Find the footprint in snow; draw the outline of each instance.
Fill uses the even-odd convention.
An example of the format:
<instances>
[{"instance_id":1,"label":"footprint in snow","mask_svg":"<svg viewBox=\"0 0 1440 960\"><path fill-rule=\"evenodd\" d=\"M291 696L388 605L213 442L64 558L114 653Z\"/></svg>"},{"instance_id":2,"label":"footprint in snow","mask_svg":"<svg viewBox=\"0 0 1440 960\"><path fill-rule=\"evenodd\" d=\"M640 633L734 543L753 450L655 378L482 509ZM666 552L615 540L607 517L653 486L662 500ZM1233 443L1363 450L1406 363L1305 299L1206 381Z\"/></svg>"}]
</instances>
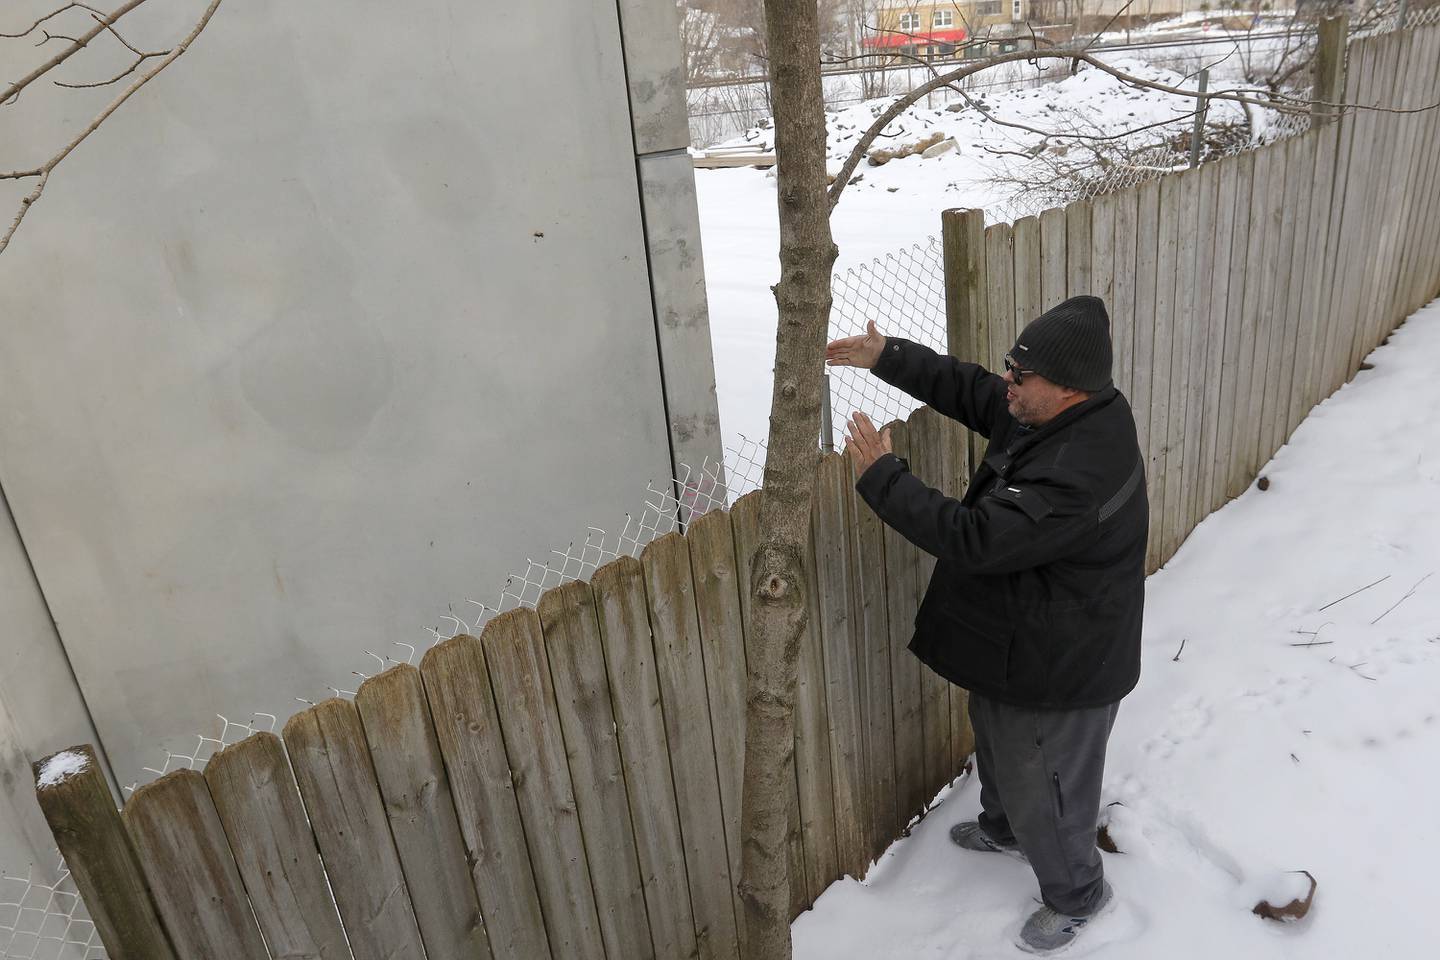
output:
<instances>
[{"instance_id":1,"label":"footprint in snow","mask_svg":"<svg viewBox=\"0 0 1440 960\"><path fill-rule=\"evenodd\" d=\"M1175 705L1171 712L1168 724L1163 731L1143 742L1141 748L1148 756L1163 760L1173 755L1175 748L1185 743L1201 737L1209 727L1213 718L1211 708L1201 696L1187 697Z\"/></svg>"}]
</instances>

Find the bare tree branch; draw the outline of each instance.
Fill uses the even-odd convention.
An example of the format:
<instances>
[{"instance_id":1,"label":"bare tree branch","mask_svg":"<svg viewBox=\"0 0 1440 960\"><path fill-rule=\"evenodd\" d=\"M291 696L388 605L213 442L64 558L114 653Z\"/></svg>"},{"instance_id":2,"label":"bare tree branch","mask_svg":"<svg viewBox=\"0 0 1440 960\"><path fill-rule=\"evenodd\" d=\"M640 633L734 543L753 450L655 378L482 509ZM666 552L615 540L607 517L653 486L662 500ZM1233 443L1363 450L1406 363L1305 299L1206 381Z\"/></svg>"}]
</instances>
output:
<instances>
[{"instance_id":1,"label":"bare tree branch","mask_svg":"<svg viewBox=\"0 0 1440 960\"><path fill-rule=\"evenodd\" d=\"M34 46L39 47L53 40L66 40L79 45L80 41L76 38L66 34L52 34L47 31L42 31L43 37Z\"/></svg>"},{"instance_id":2,"label":"bare tree branch","mask_svg":"<svg viewBox=\"0 0 1440 960\"><path fill-rule=\"evenodd\" d=\"M62 51L48 61L0 92L0 104L9 104L33 81L44 75L84 47L93 39L124 16L145 2L147 0L128 0L121 7L103 18L97 26L79 38L75 39L71 46Z\"/></svg>"},{"instance_id":3,"label":"bare tree branch","mask_svg":"<svg viewBox=\"0 0 1440 960\"><path fill-rule=\"evenodd\" d=\"M1103 141L1124 139L1134 134L1192 118L1199 110L1186 111L1161 120L1145 124L1113 134L1104 134L1097 132L1076 132L1070 133L1044 130L1014 121L1003 120L990 111L982 104L976 101L964 90L952 87L968 103L990 122L1000 126L1013 128L1037 134L1047 139L1065 138Z\"/></svg>"},{"instance_id":4,"label":"bare tree branch","mask_svg":"<svg viewBox=\"0 0 1440 960\"><path fill-rule=\"evenodd\" d=\"M103 24L115 39L137 56L128 69L108 79L90 83L72 83L61 81L54 81L56 86L72 89L83 89L94 88L113 84L133 73L148 59L166 56L170 51L166 50L143 52L132 45L110 24L106 23L98 16L92 13L92 17Z\"/></svg>"},{"instance_id":5,"label":"bare tree branch","mask_svg":"<svg viewBox=\"0 0 1440 960\"><path fill-rule=\"evenodd\" d=\"M1338 103L1306 99L1264 91L1266 100L1231 91L1209 92L1205 94L1137 77L1120 70L1083 51L1055 50L1024 50L993 56L936 76L895 101L866 131L856 142L830 188L829 197L832 210L858 164L881 131L905 110L936 89L953 86L959 81L984 70L1004 63L1028 60L1069 60L1086 63L1138 89L1149 89L1194 99L1229 100L1244 104L1251 104L1281 113L1302 114L1314 106L1332 107L1341 112L1357 110L1403 114L1424 112L1440 108L1440 102L1413 108L1400 108L1366 104Z\"/></svg>"},{"instance_id":6,"label":"bare tree branch","mask_svg":"<svg viewBox=\"0 0 1440 960\"><path fill-rule=\"evenodd\" d=\"M4 252L25 216L41 195L54 169L130 97L183 54L209 23L222 0L212 0L209 5L186 37L177 44L164 58L133 81L94 118L87 127L35 171L20 171L0 177L7 180L39 174L39 180L31 193L21 200L20 208L7 231L0 239L0 255ZM123 8L107 20L111 23L128 10ZM127 8L132 9L145 0L134 0Z\"/></svg>"},{"instance_id":7,"label":"bare tree branch","mask_svg":"<svg viewBox=\"0 0 1440 960\"><path fill-rule=\"evenodd\" d=\"M1089 50L1120 16L1124 14L1133 4L1135 0L1128 0L1091 38L1081 49L1082 52Z\"/></svg>"},{"instance_id":8,"label":"bare tree branch","mask_svg":"<svg viewBox=\"0 0 1440 960\"><path fill-rule=\"evenodd\" d=\"M25 30L18 33L8 33L0 32L0 39L16 39L24 37L38 28L41 24L70 10L78 8L86 10L96 14L101 14L102 12L83 3L77 2L71 2L37 19Z\"/></svg>"},{"instance_id":9,"label":"bare tree branch","mask_svg":"<svg viewBox=\"0 0 1440 960\"><path fill-rule=\"evenodd\" d=\"M115 38L119 42L137 56L145 57L162 56L169 52L168 50L155 52L145 53L139 50L125 39L114 27L112 23L108 23L100 16L92 13L92 18L103 25Z\"/></svg>"}]
</instances>

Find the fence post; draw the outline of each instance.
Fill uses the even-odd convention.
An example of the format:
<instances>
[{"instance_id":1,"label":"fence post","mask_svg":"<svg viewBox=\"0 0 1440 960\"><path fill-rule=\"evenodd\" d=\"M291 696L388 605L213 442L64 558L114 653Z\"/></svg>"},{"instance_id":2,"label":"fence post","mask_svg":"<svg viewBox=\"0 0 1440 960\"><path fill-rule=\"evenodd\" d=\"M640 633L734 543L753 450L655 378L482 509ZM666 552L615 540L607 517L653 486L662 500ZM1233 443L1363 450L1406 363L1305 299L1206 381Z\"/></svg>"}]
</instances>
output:
<instances>
[{"instance_id":1,"label":"fence post","mask_svg":"<svg viewBox=\"0 0 1440 960\"><path fill-rule=\"evenodd\" d=\"M831 453L835 451L830 377L825 373L822 377L821 408L821 429L820 446L823 453Z\"/></svg>"},{"instance_id":2,"label":"fence post","mask_svg":"<svg viewBox=\"0 0 1440 960\"><path fill-rule=\"evenodd\" d=\"M37 799L110 960L176 960L161 924L137 858L92 747L85 745L61 751L34 764Z\"/></svg>"},{"instance_id":3,"label":"fence post","mask_svg":"<svg viewBox=\"0 0 1440 960\"><path fill-rule=\"evenodd\" d=\"M1346 40L1348 29L1348 16L1342 16L1324 18L1320 21L1315 59L1313 97L1317 102L1312 107L1312 121L1317 124L1323 124L1338 117L1338 108L1324 105L1337 103L1341 100L1345 86L1345 70Z\"/></svg>"},{"instance_id":4,"label":"fence post","mask_svg":"<svg viewBox=\"0 0 1440 960\"><path fill-rule=\"evenodd\" d=\"M963 360L978 362L984 360L988 352L987 305L985 286L984 211L980 209L947 209L942 212L942 230L946 309L947 349L950 354Z\"/></svg>"},{"instance_id":5,"label":"fence post","mask_svg":"<svg viewBox=\"0 0 1440 960\"><path fill-rule=\"evenodd\" d=\"M1208 68L1202 68L1198 76L1198 94L1191 144L1189 165L1192 170L1199 165L1199 159L1208 104L1206 95L1208 84Z\"/></svg>"},{"instance_id":6,"label":"fence post","mask_svg":"<svg viewBox=\"0 0 1440 960\"><path fill-rule=\"evenodd\" d=\"M986 362L989 352L989 326L985 239L985 218L983 209L952 209L942 211L942 253L945 283L947 353L962 360L973 362ZM979 435L970 435L968 444L973 462L977 462L984 449Z\"/></svg>"}]
</instances>

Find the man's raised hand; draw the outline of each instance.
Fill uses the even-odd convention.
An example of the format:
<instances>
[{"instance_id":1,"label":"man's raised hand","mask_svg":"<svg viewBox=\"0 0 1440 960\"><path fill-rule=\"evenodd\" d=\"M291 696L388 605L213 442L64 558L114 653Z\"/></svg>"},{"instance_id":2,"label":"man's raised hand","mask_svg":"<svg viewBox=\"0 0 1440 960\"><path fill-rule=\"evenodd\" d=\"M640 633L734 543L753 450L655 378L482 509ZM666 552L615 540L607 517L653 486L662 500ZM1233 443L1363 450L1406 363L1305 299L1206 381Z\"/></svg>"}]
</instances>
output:
<instances>
[{"instance_id":1,"label":"man's raised hand","mask_svg":"<svg viewBox=\"0 0 1440 960\"><path fill-rule=\"evenodd\" d=\"M865 413L855 411L847 425L845 453L851 456L857 477L862 474L877 460L883 455L893 452L890 428L886 427L883 431L878 431Z\"/></svg>"},{"instance_id":2,"label":"man's raised hand","mask_svg":"<svg viewBox=\"0 0 1440 960\"><path fill-rule=\"evenodd\" d=\"M872 369L880 358L887 340L877 330L873 320L867 322L867 334L838 339L830 342L826 349L826 362L828 366L844 365Z\"/></svg>"}]
</instances>

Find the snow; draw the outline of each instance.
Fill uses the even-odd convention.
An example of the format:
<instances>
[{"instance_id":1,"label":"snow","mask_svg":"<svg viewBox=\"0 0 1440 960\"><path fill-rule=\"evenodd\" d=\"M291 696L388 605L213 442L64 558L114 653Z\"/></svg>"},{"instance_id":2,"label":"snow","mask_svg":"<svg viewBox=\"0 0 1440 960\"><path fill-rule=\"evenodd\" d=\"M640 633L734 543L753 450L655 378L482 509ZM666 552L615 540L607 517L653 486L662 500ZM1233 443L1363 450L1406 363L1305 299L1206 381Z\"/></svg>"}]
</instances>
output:
<instances>
[{"instance_id":1,"label":"snow","mask_svg":"<svg viewBox=\"0 0 1440 960\"><path fill-rule=\"evenodd\" d=\"M1292 28L1293 10L1269 10L1259 13L1253 9L1225 8L1206 11L1194 10L1129 30L1113 30L1100 35L1100 43L1162 38L1166 35L1191 32L1195 30L1223 32L1226 21L1241 21L1257 31L1274 31Z\"/></svg>"},{"instance_id":2,"label":"snow","mask_svg":"<svg viewBox=\"0 0 1440 960\"><path fill-rule=\"evenodd\" d=\"M952 113L939 103L933 110L920 102L892 123L880 147L916 142L937 131L955 140L958 148L932 158L906 157L875 167L863 161L856 171L864 178L846 187L832 215L832 231L840 251L836 272L847 270L939 234L941 210L952 207L985 208L990 222L1008 219L1016 210L1010 189L991 180L999 172L1018 169L1017 152L1036 147L1040 135L989 123L974 107ZM726 450L741 447L740 437L763 438L767 432L776 317L771 285L779 278L775 179L771 171L741 168L695 171L722 431ZM986 109L999 118L1044 129L1119 131L1170 118L1191 108L1190 102L1160 92L1135 90L1099 70L1088 70L1038 88L984 94ZM882 98L829 114L828 168L834 174L860 134L893 100ZM1197 81L1138 60L1115 56L1112 64L1127 73L1179 87L1193 88ZM1211 119L1236 118L1241 112L1237 104L1216 102L1211 107ZM770 147L773 131L756 129L748 140ZM1153 141L1166 135L1163 129L1141 135ZM1188 128L1188 120L1167 129L1169 133ZM985 148L1013 152L996 156ZM1215 78L1211 90L1223 85Z\"/></svg>"},{"instance_id":3,"label":"snow","mask_svg":"<svg viewBox=\"0 0 1440 960\"><path fill-rule=\"evenodd\" d=\"M1108 960L1391 956L1432 957L1440 919L1433 907L1432 881L1440 838L1433 800L1440 785L1440 574L1440 421L1440 383L1433 371L1440 349L1440 300L1418 312L1369 358L1374 365L1317 408L1264 470L1269 490L1251 489L1201 524L1171 562L1148 581L1141 685L1123 702L1111 742L1103 800L1120 854L1104 854L1106 871L1117 892L1117 907L1093 923L1065 956L1103 955ZM1019 957L1010 940L1036 901L1033 875L1018 861L957 850L945 836L951 824L978 813L978 783L963 778L909 837L893 845L862 882L847 878L834 885L793 925L796 960ZM1261 919L1250 912L1260 899L1281 907L1309 890L1303 869L1319 882L1310 915L1287 925Z\"/></svg>"},{"instance_id":4,"label":"snow","mask_svg":"<svg viewBox=\"0 0 1440 960\"><path fill-rule=\"evenodd\" d=\"M88 768L88 760L84 754L73 751L61 751L47 760L40 771L36 785L41 788L54 786L73 776L83 772Z\"/></svg>"}]
</instances>

